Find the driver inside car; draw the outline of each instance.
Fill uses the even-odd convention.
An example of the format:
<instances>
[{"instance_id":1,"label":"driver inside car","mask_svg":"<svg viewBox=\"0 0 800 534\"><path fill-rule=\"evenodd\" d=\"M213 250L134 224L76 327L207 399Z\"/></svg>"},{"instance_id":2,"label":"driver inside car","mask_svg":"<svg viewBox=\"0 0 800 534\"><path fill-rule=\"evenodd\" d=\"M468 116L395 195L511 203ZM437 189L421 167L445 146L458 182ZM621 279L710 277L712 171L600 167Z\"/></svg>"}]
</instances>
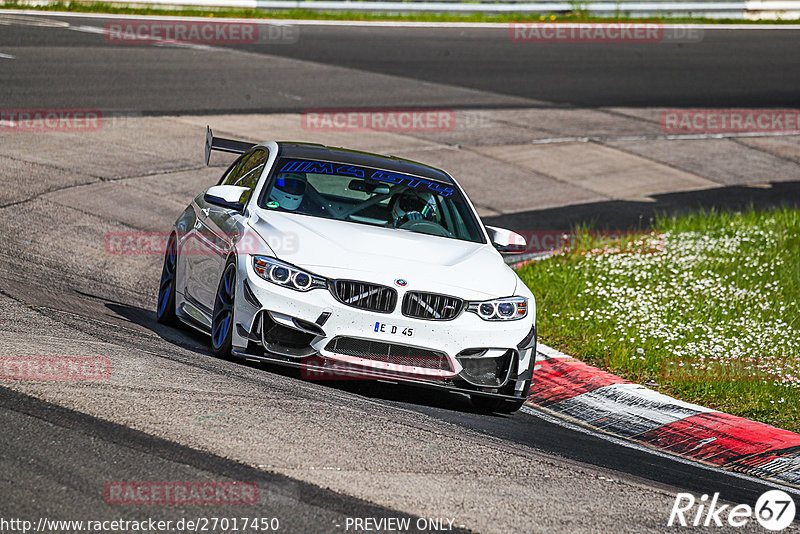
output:
<instances>
[{"instance_id":1,"label":"driver inside car","mask_svg":"<svg viewBox=\"0 0 800 534\"><path fill-rule=\"evenodd\" d=\"M436 215L436 202L433 194L425 192L419 192L409 189L393 197L391 201L391 211L393 219L393 227L398 228L410 221L421 220L433 221Z\"/></svg>"},{"instance_id":2,"label":"driver inside car","mask_svg":"<svg viewBox=\"0 0 800 534\"><path fill-rule=\"evenodd\" d=\"M311 187L308 183L304 173L289 172L287 173L281 173L276 177L275 182L269 196L269 200L277 203L279 207L289 211L312 215L317 215L325 211L324 207L312 201L311 194L307 194L307 190Z\"/></svg>"}]
</instances>

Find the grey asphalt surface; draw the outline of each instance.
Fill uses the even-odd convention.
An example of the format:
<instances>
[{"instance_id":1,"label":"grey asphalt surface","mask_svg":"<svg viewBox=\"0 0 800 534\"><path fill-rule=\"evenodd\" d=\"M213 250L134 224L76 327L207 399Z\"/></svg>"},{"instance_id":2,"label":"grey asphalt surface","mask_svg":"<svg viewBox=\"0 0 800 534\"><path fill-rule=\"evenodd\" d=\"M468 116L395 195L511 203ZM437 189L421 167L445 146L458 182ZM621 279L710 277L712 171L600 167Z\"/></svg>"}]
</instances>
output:
<instances>
[{"instance_id":1,"label":"grey asphalt surface","mask_svg":"<svg viewBox=\"0 0 800 534\"><path fill-rule=\"evenodd\" d=\"M334 531L330 522L356 516L450 517L465 528L485 532L663 532L676 492L721 493L724 500L753 504L765 484L629 448L550 423L530 412L506 417L473 413L466 398L383 384L306 382L290 371L211 358L203 335L158 326L153 309L161 255L118 256L103 247L107 232L164 232L193 194L215 181L225 162L208 169L200 166L196 119L133 120L128 126L92 134L0 133L0 356L105 356L113 362L112 378L96 382L0 381L0 414L4 427L0 515L73 519L128 516L224 516L227 510L119 509L102 503L102 487L113 480L256 480L264 495L257 513L279 516L289 532ZM0 13L0 52L18 57L0 62L0 107L96 107L144 114L279 111L325 106L431 106L503 108L513 106L558 108L587 97L599 106L615 83L637 88L643 105L675 105L704 72L708 89L693 91L700 104L796 103L797 70L789 71L796 34L745 34L753 54L744 59L754 74L736 78L734 62L726 58L736 41L722 33L669 53L633 48L548 47L554 58L532 45L510 44L506 32L436 30L303 28L298 45L260 50L111 46L82 26L102 27L102 20L69 19L70 27L42 28L40 19L12 22ZM691 72L653 80L628 67L635 57L658 62L666 70L677 61ZM511 67L493 72L487 45L529 67L528 80ZM581 82L565 87L566 70L547 83L547 63L567 65L571 58ZM580 69L591 60L616 62L614 69ZM371 135L364 148L396 140ZM700 46L688 60L675 59L690 46ZM354 68L346 51L364 57ZM794 159L779 160L792 173ZM437 61L456 53L458 61ZM477 203L487 195L478 187Z\"/></svg>"},{"instance_id":2,"label":"grey asphalt surface","mask_svg":"<svg viewBox=\"0 0 800 534\"><path fill-rule=\"evenodd\" d=\"M412 525L419 519L279 475L256 469L64 408L0 387L0 423L5 430L0 437L3 453L0 463L4 487L15 487L13 492L6 491L0 504L0 518L21 518L37 524L39 517L49 520L102 521L117 520L140 521L171 521L174 526L182 519L198 523L204 518L237 518L241 526L243 518L269 524L276 518L279 532L328 532L345 530L345 517L389 517L408 518ZM258 500L253 504L214 507L211 515L208 507L197 505L149 506L108 503L97 481L112 483L147 481L185 481L215 483L240 482L258 485ZM231 531L230 525L224 529L203 523L212 532ZM63 529L49 528L45 532L57 532Z\"/></svg>"},{"instance_id":3,"label":"grey asphalt surface","mask_svg":"<svg viewBox=\"0 0 800 534\"><path fill-rule=\"evenodd\" d=\"M317 107L421 106L494 107L528 105L590 107L599 106L662 107L797 107L800 103L797 89L800 85L800 31L757 31L704 30L702 41L689 43L552 44L511 42L508 29L381 28L299 25L296 43L223 46L217 55L173 47L107 43L97 31L106 21L96 18L66 18L47 14L50 28L13 14L0 17L0 52L16 55L17 61L4 60L0 80L0 104L9 107L47 106L131 109L149 113L191 113L296 111Z\"/></svg>"},{"instance_id":4,"label":"grey asphalt surface","mask_svg":"<svg viewBox=\"0 0 800 534\"><path fill-rule=\"evenodd\" d=\"M205 338L191 331L169 329L157 324L146 297L94 276L62 275L43 293L20 277L28 260L16 261L4 256L2 303L5 355L104 355L112 359L112 379L89 383L5 381L0 389L0 412L3 422L3 517L93 520L119 517L172 519L203 517L279 517L287 532L337 532L347 517L403 517L413 508L422 517L451 517L456 525L483 532L596 532L598 528L635 532L662 532L676 491L717 492L731 502L754 502L766 485L610 443L597 437L566 429L524 412L508 417L474 413L465 397L440 397L427 390L381 384L309 383L285 369L218 360L208 355ZM108 482L141 481L256 481L261 491L260 505L234 510L218 507L125 507L105 505L101 496ZM388 503L392 506L371 506L368 502ZM29 345L31 333L37 333L35 344Z\"/></svg>"}]
</instances>

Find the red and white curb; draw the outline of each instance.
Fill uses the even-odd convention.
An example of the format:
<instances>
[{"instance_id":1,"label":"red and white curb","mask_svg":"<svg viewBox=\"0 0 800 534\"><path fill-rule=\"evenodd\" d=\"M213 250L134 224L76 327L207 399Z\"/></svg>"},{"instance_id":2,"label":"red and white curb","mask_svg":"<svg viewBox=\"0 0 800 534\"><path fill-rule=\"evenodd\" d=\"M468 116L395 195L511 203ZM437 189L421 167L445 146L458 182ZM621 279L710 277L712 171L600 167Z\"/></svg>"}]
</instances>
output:
<instances>
[{"instance_id":1,"label":"red and white curb","mask_svg":"<svg viewBox=\"0 0 800 534\"><path fill-rule=\"evenodd\" d=\"M543 345L539 345L535 372L527 402L556 416L647 447L734 472L757 477L773 482L800 488L800 435L789 431L678 400L593 367Z\"/></svg>"}]
</instances>

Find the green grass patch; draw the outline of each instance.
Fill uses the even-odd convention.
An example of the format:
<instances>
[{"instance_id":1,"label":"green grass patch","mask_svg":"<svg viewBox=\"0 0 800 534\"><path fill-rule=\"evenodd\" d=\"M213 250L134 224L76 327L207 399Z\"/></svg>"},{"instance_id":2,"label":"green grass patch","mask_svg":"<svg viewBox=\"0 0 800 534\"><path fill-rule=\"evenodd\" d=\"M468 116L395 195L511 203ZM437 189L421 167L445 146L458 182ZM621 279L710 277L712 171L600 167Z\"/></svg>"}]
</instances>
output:
<instances>
[{"instance_id":1,"label":"green grass patch","mask_svg":"<svg viewBox=\"0 0 800 534\"><path fill-rule=\"evenodd\" d=\"M265 9L180 7L172 8L158 8L112 3L90 2L55 2L45 5L28 5L24 2L0 2L0 9L23 9L45 11L139 15L279 19L322 20L352 20L356 21L371 20L433 22L482 22L499 23L522 22L612 22L616 21L633 22L736 24L758 24L764 21L735 19L712 19L693 17L653 17L643 18L631 17L623 12L607 17L590 16L585 11L581 2L574 2L574 10L567 13L550 13L546 14L512 13L495 14L485 13L394 13L347 11L322 11L302 9L287 9L275 10ZM797 23L797 20L768 20L770 24Z\"/></svg>"},{"instance_id":2,"label":"green grass patch","mask_svg":"<svg viewBox=\"0 0 800 534\"><path fill-rule=\"evenodd\" d=\"M581 229L568 250L550 259L521 267L519 275L537 297L537 324L542 341L584 361L679 398L800 433L800 210L786 208L763 211L730 212L708 211L686 216L658 218L652 233L631 234L615 240Z\"/></svg>"}]
</instances>

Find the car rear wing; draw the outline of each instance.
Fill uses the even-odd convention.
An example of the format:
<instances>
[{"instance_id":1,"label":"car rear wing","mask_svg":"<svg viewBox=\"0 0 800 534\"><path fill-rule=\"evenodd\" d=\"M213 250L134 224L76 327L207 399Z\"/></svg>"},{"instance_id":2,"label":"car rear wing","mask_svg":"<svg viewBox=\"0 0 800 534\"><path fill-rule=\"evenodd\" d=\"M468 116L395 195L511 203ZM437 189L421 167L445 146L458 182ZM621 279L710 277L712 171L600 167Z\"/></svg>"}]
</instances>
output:
<instances>
[{"instance_id":1,"label":"car rear wing","mask_svg":"<svg viewBox=\"0 0 800 534\"><path fill-rule=\"evenodd\" d=\"M210 155L212 150L241 154L245 152L257 144L249 142L216 137L214 137L209 125L207 129L205 145L205 159L206 165L209 165Z\"/></svg>"}]
</instances>

